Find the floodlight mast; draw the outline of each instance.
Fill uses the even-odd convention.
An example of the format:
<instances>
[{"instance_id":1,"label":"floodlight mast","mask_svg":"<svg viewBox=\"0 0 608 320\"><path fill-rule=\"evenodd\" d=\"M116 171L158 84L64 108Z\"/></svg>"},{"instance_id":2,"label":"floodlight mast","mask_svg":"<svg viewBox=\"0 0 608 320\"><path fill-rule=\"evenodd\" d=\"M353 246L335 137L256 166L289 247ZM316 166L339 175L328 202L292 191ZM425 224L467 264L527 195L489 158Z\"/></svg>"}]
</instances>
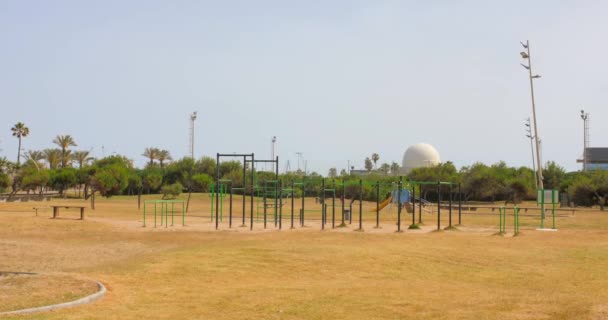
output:
<instances>
[{"instance_id":1,"label":"floodlight mast","mask_svg":"<svg viewBox=\"0 0 608 320\"><path fill-rule=\"evenodd\" d=\"M526 43L520 42L522 46L526 49L526 52L520 52L520 54L523 59L528 61L528 65L521 64L524 68L528 70L529 74L530 87L531 93L532 111L534 130L534 137L536 148L537 176L537 189L544 189L542 171L542 167L539 152L539 139L537 123L535 107L535 102L533 84L533 79L537 79L540 78L540 75L532 75L532 66L530 49L530 45L528 40L526 40Z\"/></svg>"},{"instance_id":2,"label":"floodlight mast","mask_svg":"<svg viewBox=\"0 0 608 320\"><path fill-rule=\"evenodd\" d=\"M190 115L190 155L193 160L194 158L194 123L197 118L197 110Z\"/></svg>"}]
</instances>

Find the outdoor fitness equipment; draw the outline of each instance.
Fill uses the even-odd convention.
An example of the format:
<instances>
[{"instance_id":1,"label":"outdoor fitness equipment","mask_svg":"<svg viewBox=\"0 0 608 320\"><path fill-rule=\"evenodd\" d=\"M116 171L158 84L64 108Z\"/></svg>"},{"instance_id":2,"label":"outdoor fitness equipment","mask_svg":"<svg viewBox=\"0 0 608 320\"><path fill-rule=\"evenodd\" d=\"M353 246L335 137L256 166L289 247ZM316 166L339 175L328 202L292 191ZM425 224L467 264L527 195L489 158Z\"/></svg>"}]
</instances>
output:
<instances>
[{"instance_id":1,"label":"outdoor fitness equipment","mask_svg":"<svg viewBox=\"0 0 608 320\"><path fill-rule=\"evenodd\" d=\"M164 222L165 227L168 227L168 221L169 213L171 216L171 226L175 225L174 224L175 209L175 204L181 204L182 222L182 226L185 226L185 205L183 200L144 200L143 221L143 227L146 227L146 208L148 204L154 204L154 227L157 228L157 213L160 214L160 225L162 226Z\"/></svg>"},{"instance_id":2,"label":"outdoor fitness equipment","mask_svg":"<svg viewBox=\"0 0 608 320\"><path fill-rule=\"evenodd\" d=\"M220 183L216 185L215 183L211 184L211 190L210 194L211 200L211 209L210 218L213 223L214 219L214 214L213 216L214 208L215 198L219 196L219 220L223 222L223 206L224 200L226 196L227 190L230 190L230 197L232 197L232 180L219 180ZM230 216L232 216L232 201L230 201Z\"/></svg>"},{"instance_id":3,"label":"outdoor fitness equipment","mask_svg":"<svg viewBox=\"0 0 608 320\"><path fill-rule=\"evenodd\" d=\"M506 234L506 223L507 209L504 205L499 208L499 231L498 235L502 235ZM516 206L514 208L513 206L514 216L514 226L513 228L514 232L514 236L517 236L519 233L519 214L520 210L521 209Z\"/></svg>"},{"instance_id":4,"label":"outdoor fitness equipment","mask_svg":"<svg viewBox=\"0 0 608 320\"><path fill-rule=\"evenodd\" d=\"M536 230L551 231L557 231L556 227L555 214L555 206L559 201L559 191L551 189L538 189L537 192L537 204L540 204L541 208L541 215L540 228ZM546 229L544 226L544 222L546 214L546 210L545 205L550 203L552 214L552 229Z\"/></svg>"}]
</instances>

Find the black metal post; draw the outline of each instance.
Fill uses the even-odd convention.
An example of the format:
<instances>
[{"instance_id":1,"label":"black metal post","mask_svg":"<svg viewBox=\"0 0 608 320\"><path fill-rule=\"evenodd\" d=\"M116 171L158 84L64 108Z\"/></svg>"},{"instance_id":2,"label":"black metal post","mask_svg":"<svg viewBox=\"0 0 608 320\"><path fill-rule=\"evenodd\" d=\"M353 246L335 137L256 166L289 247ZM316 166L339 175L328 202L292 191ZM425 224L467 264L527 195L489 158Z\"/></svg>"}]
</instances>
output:
<instances>
[{"instance_id":1,"label":"black metal post","mask_svg":"<svg viewBox=\"0 0 608 320\"><path fill-rule=\"evenodd\" d=\"M275 184L274 201L274 224L276 229L277 225L278 221L277 222L278 209L277 204L278 206L278 200L279 184L278 180L275 180L274 186Z\"/></svg>"},{"instance_id":2,"label":"black metal post","mask_svg":"<svg viewBox=\"0 0 608 320\"><path fill-rule=\"evenodd\" d=\"M360 186L360 190L359 215L359 231L363 231L362 224L362 209L363 191L363 184L361 178L359 182Z\"/></svg>"},{"instance_id":3,"label":"black metal post","mask_svg":"<svg viewBox=\"0 0 608 320\"><path fill-rule=\"evenodd\" d=\"M232 182L230 182L229 187L229 228L232 228L233 212L233 193Z\"/></svg>"},{"instance_id":4,"label":"black metal post","mask_svg":"<svg viewBox=\"0 0 608 320\"><path fill-rule=\"evenodd\" d=\"M283 197L283 193L282 195L283 190L282 181L279 181L278 185L279 193L279 221L279 230L283 229L282 228L282 207L283 201L282 203Z\"/></svg>"},{"instance_id":5,"label":"black metal post","mask_svg":"<svg viewBox=\"0 0 608 320\"><path fill-rule=\"evenodd\" d=\"M267 189L267 181L264 181L263 192L263 225L265 230L267 227L267 207L268 205L267 200L268 202L267 195L266 191Z\"/></svg>"},{"instance_id":6,"label":"black metal post","mask_svg":"<svg viewBox=\"0 0 608 320\"><path fill-rule=\"evenodd\" d=\"M246 183L247 179L246 170L246 165L247 161L246 160L246 156L243 156L243 175L242 204L242 223L241 227L245 227L246 226L245 222L246 202Z\"/></svg>"},{"instance_id":7,"label":"black metal post","mask_svg":"<svg viewBox=\"0 0 608 320\"><path fill-rule=\"evenodd\" d=\"M342 203L342 213L341 226L345 226L345 219L344 215L345 207L345 186L343 178L342 180L342 191L341 195Z\"/></svg>"},{"instance_id":8,"label":"black metal post","mask_svg":"<svg viewBox=\"0 0 608 320\"><path fill-rule=\"evenodd\" d=\"M302 209L301 216L301 227L304 227L305 225L305 197L306 193L305 184L305 177L303 177L302 182L302 200L301 211Z\"/></svg>"},{"instance_id":9,"label":"black metal post","mask_svg":"<svg viewBox=\"0 0 608 320\"><path fill-rule=\"evenodd\" d=\"M419 201L419 209L418 224L422 224L422 208L423 204L422 200L423 190L423 186L424 185L420 184L420 188Z\"/></svg>"},{"instance_id":10,"label":"black metal post","mask_svg":"<svg viewBox=\"0 0 608 320\"><path fill-rule=\"evenodd\" d=\"M333 187L332 204L332 229L336 228L335 227L335 189L336 191L335 178L333 181Z\"/></svg>"},{"instance_id":11,"label":"black metal post","mask_svg":"<svg viewBox=\"0 0 608 320\"><path fill-rule=\"evenodd\" d=\"M254 229L253 228L253 223L254 203L254 196L255 176L255 160L254 153L252 153L251 156L252 161L251 162L251 184L250 205L250 230Z\"/></svg>"},{"instance_id":12,"label":"black metal post","mask_svg":"<svg viewBox=\"0 0 608 320\"><path fill-rule=\"evenodd\" d=\"M461 200L462 196L461 187L461 183L459 183L458 186L458 191L459 195L458 200L458 207L459 205L458 212L458 225L461 225L461 220L462 208L462 204Z\"/></svg>"},{"instance_id":13,"label":"black metal post","mask_svg":"<svg viewBox=\"0 0 608 320\"><path fill-rule=\"evenodd\" d=\"M377 194L376 201L376 228L379 228L379 220L380 202L380 183L381 182L377 181L376 190Z\"/></svg>"},{"instance_id":14,"label":"black metal post","mask_svg":"<svg viewBox=\"0 0 608 320\"><path fill-rule=\"evenodd\" d=\"M415 200L416 190L415 192L416 187L415 184L412 184L412 195L411 193L412 199L412 226L415 226L415 222L416 204Z\"/></svg>"},{"instance_id":15,"label":"black metal post","mask_svg":"<svg viewBox=\"0 0 608 320\"><path fill-rule=\"evenodd\" d=\"M277 226L277 203L276 198L279 192L282 197L282 182L280 186L279 187L279 165L278 156L276 156L274 165L275 169L275 180L278 181L278 182L274 184L277 186L277 190L275 193L275 212L274 210L275 218L275 227ZM282 215L282 205L278 210L279 211L279 215ZM280 225L282 225L282 222L279 222ZM281 229L281 226L279 226L279 229ZM282 199L280 202L282 203Z\"/></svg>"},{"instance_id":16,"label":"black metal post","mask_svg":"<svg viewBox=\"0 0 608 320\"><path fill-rule=\"evenodd\" d=\"M292 180L291 187L291 227L289 228L294 229L294 196L295 194L294 183Z\"/></svg>"},{"instance_id":17,"label":"black metal post","mask_svg":"<svg viewBox=\"0 0 608 320\"><path fill-rule=\"evenodd\" d=\"M401 221L402 203L401 199L402 191L403 182L402 184L402 178L400 175L398 185L398 192L397 203L398 213L397 228L397 232L401 232Z\"/></svg>"},{"instance_id":18,"label":"black metal post","mask_svg":"<svg viewBox=\"0 0 608 320\"><path fill-rule=\"evenodd\" d=\"M453 191L452 184L450 184L449 190L450 188L449 203L449 224L448 228L451 228L452 226L452 201Z\"/></svg>"},{"instance_id":19,"label":"black metal post","mask_svg":"<svg viewBox=\"0 0 608 320\"><path fill-rule=\"evenodd\" d=\"M216 206L215 219L216 217L215 225L215 229L218 230L219 226L219 199L220 195L219 176L219 169L220 165L219 161L220 157L218 152L216 158L216 181L215 185L216 199Z\"/></svg>"},{"instance_id":20,"label":"black metal post","mask_svg":"<svg viewBox=\"0 0 608 320\"><path fill-rule=\"evenodd\" d=\"M321 228L323 231L325 224L325 214L326 210L325 205L325 180L323 177L322 181L321 200L321 208L322 206L321 215Z\"/></svg>"},{"instance_id":21,"label":"black metal post","mask_svg":"<svg viewBox=\"0 0 608 320\"><path fill-rule=\"evenodd\" d=\"M441 206L441 184L442 183L438 182L437 187L438 198L437 200L438 202L437 207L438 211L437 216L437 230L440 230L440 224Z\"/></svg>"}]
</instances>

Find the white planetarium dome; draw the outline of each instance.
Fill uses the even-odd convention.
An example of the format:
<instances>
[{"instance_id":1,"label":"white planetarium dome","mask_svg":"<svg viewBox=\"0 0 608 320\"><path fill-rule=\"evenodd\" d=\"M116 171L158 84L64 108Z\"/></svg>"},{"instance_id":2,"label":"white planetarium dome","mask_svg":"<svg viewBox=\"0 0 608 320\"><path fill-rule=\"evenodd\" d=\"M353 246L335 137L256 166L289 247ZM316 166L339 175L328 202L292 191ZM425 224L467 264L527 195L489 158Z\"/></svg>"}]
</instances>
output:
<instances>
[{"instance_id":1,"label":"white planetarium dome","mask_svg":"<svg viewBox=\"0 0 608 320\"><path fill-rule=\"evenodd\" d=\"M428 167L437 165L441 163L439 152L431 145L426 143L419 143L409 147L405 152L402 161L402 169L405 174L409 173L412 169L422 167Z\"/></svg>"}]
</instances>

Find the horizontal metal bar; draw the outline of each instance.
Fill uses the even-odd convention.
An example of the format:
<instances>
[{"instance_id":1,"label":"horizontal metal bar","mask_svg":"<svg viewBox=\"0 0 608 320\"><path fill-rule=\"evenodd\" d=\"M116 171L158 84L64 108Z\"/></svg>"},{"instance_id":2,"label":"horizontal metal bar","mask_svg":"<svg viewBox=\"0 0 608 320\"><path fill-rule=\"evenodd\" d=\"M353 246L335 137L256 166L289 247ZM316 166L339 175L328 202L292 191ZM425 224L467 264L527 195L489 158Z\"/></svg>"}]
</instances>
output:
<instances>
[{"instance_id":1,"label":"horizontal metal bar","mask_svg":"<svg viewBox=\"0 0 608 320\"><path fill-rule=\"evenodd\" d=\"M268 163L275 162L279 162L276 160L253 160L254 163L255 162L258 163L262 163L266 162ZM244 161L248 162L252 162L250 159L247 159Z\"/></svg>"},{"instance_id":2,"label":"horizontal metal bar","mask_svg":"<svg viewBox=\"0 0 608 320\"><path fill-rule=\"evenodd\" d=\"M253 152L252 154L217 154L218 156L223 157L252 157L254 156Z\"/></svg>"}]
</instances>

